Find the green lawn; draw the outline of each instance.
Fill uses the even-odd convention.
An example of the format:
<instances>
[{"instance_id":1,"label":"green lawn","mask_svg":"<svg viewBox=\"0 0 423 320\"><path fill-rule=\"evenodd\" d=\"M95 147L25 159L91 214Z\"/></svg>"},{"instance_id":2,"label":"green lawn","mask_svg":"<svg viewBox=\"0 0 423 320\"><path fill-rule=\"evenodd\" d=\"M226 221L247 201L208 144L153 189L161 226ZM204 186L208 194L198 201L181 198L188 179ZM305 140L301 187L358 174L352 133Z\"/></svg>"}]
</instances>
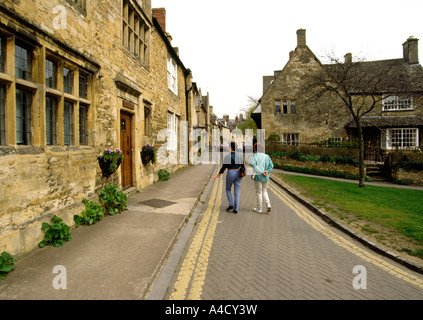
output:
<instances>
[{"instance_id":1,"label":"green lawn","mask_svg":"<svg viewBox=\"0 0 423 320\"><path fill-rule=\"evenodd\" d=\"M286 183L291 185L312 201L313 204L330 214L335 216L342 221L350 222L356 220L363 222L369 222L361 231L378 233L376 226L380 225L394 232L411 238L417 241L417 244L422 246L422 249L411 253L423 258L423 191L385 187L370 186L368 185L364 188L359 188L357 183L349 183L318 178L292 175L276 174Z\"/></svg>"}]
</instances>

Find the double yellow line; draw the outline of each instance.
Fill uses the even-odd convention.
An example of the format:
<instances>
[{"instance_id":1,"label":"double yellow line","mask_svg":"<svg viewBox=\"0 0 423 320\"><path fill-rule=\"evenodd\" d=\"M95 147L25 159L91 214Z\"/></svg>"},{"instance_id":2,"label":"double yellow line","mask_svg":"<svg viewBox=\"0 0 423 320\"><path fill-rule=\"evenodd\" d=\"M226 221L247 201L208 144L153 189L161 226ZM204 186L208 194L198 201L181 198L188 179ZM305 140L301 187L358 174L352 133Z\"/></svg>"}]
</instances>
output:
<instances>
[{"instance_id":1,"label":"double yellow line","mask_svg":"<svg viewBox=\"0 0 423 320\"><path fill-rule=\"evenodd\" d=\"M207 208L201 221L185 258L183 262L177 279L174 286L173 291L169 299L172 300L198 300L200 299L205 278L210 254L220 210L223 179L215 179L211 196Z\"/></svg>"},{"instance_id":2,"label":"double yellow line","mask_svg":"<svg viewBox=\"0 0 423 320\"><path fill-rule=\"evenodd\" d=\"M269 189L282 201L289 207L303 220L316 230L323 234L329 239L345 249L368 262L373 264L381 268L391 274L397 277L422 289L423 289L423 282L422 278L408 272L397 267L366 250L360 248L342 236L337 234L319 222L312 216L303 209L301 205L282 192L280 188L272 183L269 183Z\"/></svg>"}]
</instances>

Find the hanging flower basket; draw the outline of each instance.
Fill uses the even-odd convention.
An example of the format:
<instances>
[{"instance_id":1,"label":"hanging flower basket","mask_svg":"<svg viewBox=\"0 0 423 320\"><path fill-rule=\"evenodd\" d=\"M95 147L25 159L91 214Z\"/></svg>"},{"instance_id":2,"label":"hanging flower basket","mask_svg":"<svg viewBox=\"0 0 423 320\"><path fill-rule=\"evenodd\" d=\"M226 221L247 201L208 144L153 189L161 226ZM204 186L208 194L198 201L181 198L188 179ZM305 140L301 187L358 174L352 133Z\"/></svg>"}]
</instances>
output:
<instances>
[{"instance_id":1,"label":"hanging flower basket","mask_svg":"<svg viewBox=\"0 0 423 320\"><path fill-rule=\"evenodd\" d=\"M146 146L143 146L142 150L140 153L142 162L144 166L148 164L151 160L154 163L156 160L156 156L154 147L147 144Z\"/></svg>"},{"instance_id":2,"label":"hanging flower basket","mask_svg":"<svg viewBox=\"0 0 423 320\"><path fill-rule=\"evenodd\" d=\"M116 150L105 149L103 156L98 157L99 165L101 169L102 173L104 177L108 177L114 173L117 170L120 165L123 158L123 156L122 151L118 148L114 149Z\"/></svg>"}]
</instances>

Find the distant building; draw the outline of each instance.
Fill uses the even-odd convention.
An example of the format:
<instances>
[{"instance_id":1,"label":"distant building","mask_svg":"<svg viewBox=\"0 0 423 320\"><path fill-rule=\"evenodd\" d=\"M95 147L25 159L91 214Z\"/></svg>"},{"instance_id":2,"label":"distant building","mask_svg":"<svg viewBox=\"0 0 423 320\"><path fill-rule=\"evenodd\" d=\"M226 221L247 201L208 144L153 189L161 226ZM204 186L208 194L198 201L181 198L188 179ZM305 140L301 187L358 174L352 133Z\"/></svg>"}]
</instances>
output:
<instances>
[{"instance_id":1,"label":"distant building","mask_svg":"<svg viewBox=\"0 0 423 320\"><path fill-rule=\"evenodd\" d=\"M283 143L289 144L312 143L332 139L339 141L351 139L356 129L352 117L346 108L334 107L333 101L326 100L313 103L306 103L301 93L307 84L304 75L315 72L324 68L331 68L331 65L323 65L306 44L306 32L303 28L297 31L297 47L289 55L289 60L282 70L275 71L273 76L263 76L263 94L259 101L258 107L253 111L252 116L259 128L265 129L267 138L270 134L277 134ZM367 149L374 149L378 152L399 148L414 148L419 147L423 136L423 70L418 60L418 39L411 37L403 44L403 58L387 60L366 62L358 62L364 70L375 68L386 68L400 77L410 77L413 83L406 96L392 96L381 103L370 113L363 118L364 133ZM389 93L392 83L386 85L384 92ZM351 59L349 54L344 58Z\"/></svg>"}]
</instances>

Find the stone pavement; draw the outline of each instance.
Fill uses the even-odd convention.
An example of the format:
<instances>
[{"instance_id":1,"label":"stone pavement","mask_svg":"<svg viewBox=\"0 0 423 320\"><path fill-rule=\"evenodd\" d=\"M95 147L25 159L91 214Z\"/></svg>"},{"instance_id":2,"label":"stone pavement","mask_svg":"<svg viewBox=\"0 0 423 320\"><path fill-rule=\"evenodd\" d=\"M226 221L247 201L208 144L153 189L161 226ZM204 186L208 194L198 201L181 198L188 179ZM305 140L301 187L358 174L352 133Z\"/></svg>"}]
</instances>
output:
<instances>
[{"instance_id":1,"label":"stone pavement","mask_svg":"<svg viewBox=\"0 0 423 320\"><path fill-rule=\"evenodd\" d=\"M116 216L107 216L92 226L83 225L71 231L73 239L61 247L46 247L35 251L17 262L15 270L9 273L5 280L0 281L0 299L7 300L15 299L24 300L91 300L104 299L129 300L142 299L159 270L196 205L216 165L200 165L186 167L172 174L170 180L156 183L145 188L138 193L132 193L128 198L128 210Z\"/></svg>"},{"instance_id":2,"label":"stone pavement","mask_svg":"<svg viewBox=\"0 0 423 320\"><path fill-rule=\"evenodd\" d=\"M268 214L259 214L253 211L255 204L255 192L253 183L248 177L243 180L241 187L241 204L238 214L225 211L227 204L225 193L224 176L208 185L205 191L206 195L198 215L198 220L188 241L184 240L187 245L173 258L171 257L146 299L183 300L284 300L350 299L354 300L423 299L423 275L412 271L402 265L375 252L355 239L349 237L343 232L326 223L275 183L271 181L269 194L272 204L272 212ZM356 275L365 276L366 282L356 280Z\"/></svg>"}]
</instances>

